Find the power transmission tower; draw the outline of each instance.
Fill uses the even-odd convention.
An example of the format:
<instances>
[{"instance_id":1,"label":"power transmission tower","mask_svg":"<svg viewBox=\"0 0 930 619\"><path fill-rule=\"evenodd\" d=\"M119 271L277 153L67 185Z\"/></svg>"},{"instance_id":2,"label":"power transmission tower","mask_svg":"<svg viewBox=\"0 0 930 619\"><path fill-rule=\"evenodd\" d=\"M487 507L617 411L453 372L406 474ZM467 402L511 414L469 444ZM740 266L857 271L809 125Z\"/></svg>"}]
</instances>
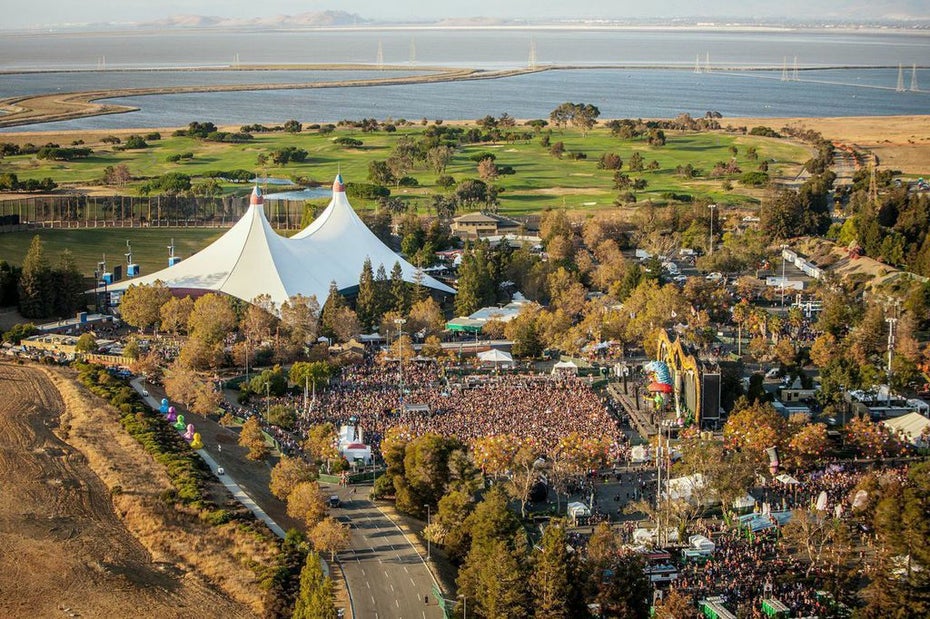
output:
<instances>
[{"instance_id":1,"label":"power transmission tower","mask_svg":"<svg viewBox=\"0 0 930 619\"><path fill-rule=\"evenodd\" d=\"M917 79L917 75L916 62L912 66L912 71L910 85L910 92L919 92L919 89Z\"/></svg>"},{"instance_id":2,"label":"power transmission tower","mask_svg":"<svg viewBox=\"0 0 930 619\"><path fill-rule=\"evenodd\" d=\"M694 73L698 74L702 73L700 60L700 56L701 55L697 54L696 59L694 71Z\"/></svg>"},{"instance_id":3,"label":"power transmission tower","mask_svg":"<svg viewBox=\"0 0 930 619\"><path fill-rule=\"evenodd\" d=\"M384 61L383 54L383 49L382 42L379 38L378 44L376 60L376 64L378 69L383 70Z\"/></svg>"},{"instance_id":4,"label":"power transmission tower","mask_svg":"<svg viewBox=\"0 0 930 619\"><path fill-rule=\"evenodd\" d=\"M794 63L792 79L794 81L799 81L798 64L798 59L796 55L794 58Z\"/></svg>"},{"instance_id":5,"label":"power transmission tower","mask_svg":"<svg viewBox=\"0 0 930 619\"><path fill-rule=\"evenodd\" d=\"M711 68L709 52L706 53L705 67L705 71L706 73L710 73L711 72Z\"/></svg>"},{"instance_id":6,"label":"power transmission tower","mask_svg":"<svg viewBox=\"0 0 930 619\"><path fill-rule=\"evenodd\" d=\"M410 46L410 53L409 64L413 65L416 64L416 47L415 40L412 36Z\"/></svg>"},{"instance_id":7,"label":"power transmission tower","mask_svg":"<svg viewBox=\"0 0 930 619\"><path fill-rule=\"evenodd\" d=\"M783 67L781 77L781 81L785 82L789 80L788 74L787 55L783 59Z\"/></svg>"},{"instance_id":8,"label":"power transmission tower","mask_svg":"<svg viewBox=\"0 0 930 619\"><path fill-rule=\"evenodd\" d=\"M899 67L897 84L896 89L897 92L905 92L903 67L899 62Z\"/></svg>"},{"instance_id":9,"label":"power transmission tower","mask_svg":"<svg viewBox=\"0 0 930 619\"><path fill-rule=\"evenodd\" d=\"M537 66L537 53L535 41L534 39L531 39L530 44L528 64L528 68L535 69Z\"/></svg>"}]
</instances>

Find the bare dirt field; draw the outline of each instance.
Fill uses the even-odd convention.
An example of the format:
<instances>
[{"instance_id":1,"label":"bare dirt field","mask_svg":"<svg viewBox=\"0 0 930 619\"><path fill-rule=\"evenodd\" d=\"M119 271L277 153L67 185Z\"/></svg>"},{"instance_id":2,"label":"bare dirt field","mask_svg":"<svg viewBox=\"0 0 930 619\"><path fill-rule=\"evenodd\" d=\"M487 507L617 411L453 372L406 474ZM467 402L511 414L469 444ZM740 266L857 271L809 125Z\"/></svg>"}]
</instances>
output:
<instances>
[{"instance_id":1,"label":"bare dirt field","mask_svg":"<svg viewBox=\"0 0 930 619\"><path fill-rule=\"evenodd\" d=\"M878 156L882 168L895 169L911 175L930 175L930 116L871 116L867 117L800 118L727 118L722 121L724 125L744 126L751 127L761 125L768 126L776 130L786 126L798 127L816 130L826 138L871 152Z\"/></svg>"},{"instance_id":2,"label":"bare dirt field","mask_svg":"<svg viewBox=\"0 0 930 619\"><path fill-rule=\"evenodd\" d=\"M259 557L266 548L257 547L237 558L226 542L233 535L218 528L179 526L184 520L156 497L170 485L164 472L117 423L114 412L74 383L66 371L0 363L0 593L0 617L251 617L260 610L260 596L252 573L243 563ZM219 541L198 541L212 530Z\"/></svg>"}]
</instances>

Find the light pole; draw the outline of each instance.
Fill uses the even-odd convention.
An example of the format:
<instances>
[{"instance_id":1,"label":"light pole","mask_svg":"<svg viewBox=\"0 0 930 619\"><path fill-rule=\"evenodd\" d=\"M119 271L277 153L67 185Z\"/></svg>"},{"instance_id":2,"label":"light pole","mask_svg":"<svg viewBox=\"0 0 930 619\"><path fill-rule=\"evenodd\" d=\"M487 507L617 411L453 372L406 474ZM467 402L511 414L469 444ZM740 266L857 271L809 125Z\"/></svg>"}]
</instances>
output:
<instances>
[{"instance_id":1,"label":"light pole","mask_svg":"<svg viewBox=\"0 0 930 619\"><path fill-rule=\"evenodd\" d=\"M781 245L782 255L782 261L781 286L781 307L784 308L784 304L785 284L786 284L785 277L785 251L788 246L784 244Z\"/></svg>"},{"instance_id":2,"label":"light pole","mask_svg":"<svg viewBox=\"0 0 930 619\"><path fill-rule=\"evenodd\" d=\"M404 365L402 344L403 326L406 322L406 320L402 318L396 318L394 321L398 328L398 337L397 342L399 366L400 370L399 391L400 404L401 412L403 412L404 388Z\"/></svg>"},{"instance_id":3,"label":"light pole","mask_svg":"<svg viewBox=\"0 0 930 619\"><path fill-rule=\"evenodd\" d=\"M467 619L467 597L463 594L458 594L458 598L462 599L463 605L463 619Z\"/></svg>"},{"instance_id":4,"label":"light pole","mask_svg":"<svg viewBox=\"0 0 930 619\"><path fill-rule=\"evenodd\" d=\"M711 204L707 206L710 210L710 221L709 254L713 255L714 243L713 225L714 219L714 211L718 205L715 204Z\"/></svg>"},{"instance_id":5,"label":"light pole","mask_svg":"<svg viewBox=\"0 0 930 619\"><path fill-rule=\"evenodd\" d=\"M427 543L427 555L426 559L428 562L431 558L431 543L429 535L427 531L427 534L423 536L426 537ZM431 510L430 505L427 504L423 506L427 508L427 530L431 523Z\"/></svg>"}]
</instances>

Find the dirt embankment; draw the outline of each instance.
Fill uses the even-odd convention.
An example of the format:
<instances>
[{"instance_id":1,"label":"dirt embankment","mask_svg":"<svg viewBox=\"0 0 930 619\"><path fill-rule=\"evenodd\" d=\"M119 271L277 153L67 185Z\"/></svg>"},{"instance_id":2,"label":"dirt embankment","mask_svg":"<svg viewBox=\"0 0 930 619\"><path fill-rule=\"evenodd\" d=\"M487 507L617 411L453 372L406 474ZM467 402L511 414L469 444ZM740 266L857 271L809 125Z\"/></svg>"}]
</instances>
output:
<instances>
[{"instance_id":1,"label":"dirt embankment","mask_svg":"<svg viewBox=\"0 0 930 619\"><path fill-rule=\"evenodd\" d=\"M250 617L261 612L261 593L249 562L267 562L271 549L267 543L230 525L211 527L165 503L159 496L172 487L164 471L119 425L114 410L76 384L68 371L0 363L0 514L0 616L9 617Z\"/></svg>"}]
</instances>

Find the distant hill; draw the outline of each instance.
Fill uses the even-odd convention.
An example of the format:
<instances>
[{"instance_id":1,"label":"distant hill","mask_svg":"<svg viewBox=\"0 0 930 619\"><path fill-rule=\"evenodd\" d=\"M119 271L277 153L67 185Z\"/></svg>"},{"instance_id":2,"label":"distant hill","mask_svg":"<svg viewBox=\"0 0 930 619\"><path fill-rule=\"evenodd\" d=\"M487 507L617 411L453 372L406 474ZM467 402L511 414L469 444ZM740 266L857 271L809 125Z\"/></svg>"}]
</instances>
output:
<instances>
[{"instance_id":1,"label":"distant hill","mask_svg":"<svg viewBox=\"0 0 930 619\"><path fill-rule=\"evenodd\" d=\"M161 19L135 23L134 27L146 29L185 28L274 28L307 27L348 26L370 24L371 21L353 13L328 10L330 11L306 12L294 15L280 15L246 18L232 18L212 16L190 15L176 15Z\"/></svg>"}]
</instances>

